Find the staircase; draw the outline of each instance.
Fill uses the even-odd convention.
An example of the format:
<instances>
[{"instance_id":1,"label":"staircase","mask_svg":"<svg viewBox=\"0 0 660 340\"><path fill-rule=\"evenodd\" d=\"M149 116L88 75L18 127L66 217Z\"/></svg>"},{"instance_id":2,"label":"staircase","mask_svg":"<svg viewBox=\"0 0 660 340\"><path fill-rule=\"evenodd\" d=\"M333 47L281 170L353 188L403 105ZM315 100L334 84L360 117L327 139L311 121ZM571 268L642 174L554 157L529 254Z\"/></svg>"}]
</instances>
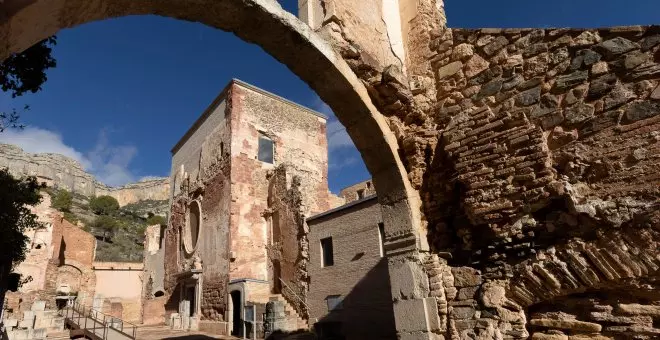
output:
<instances>
[{"instance_id":1,"label":"staircase","mask_svg":"<svg viewBox=\"0 0 660 340\"><path fill-rule=\"evenodd\" d=\"M309 326L308 321L301 317L297 312L293 306L280 294L272 294L268 300L273 301L281 302L284 306L284 310L287 320L287 326L285 330L291 332L299 330L309 330Z\"/></svg>"}]
</instances>

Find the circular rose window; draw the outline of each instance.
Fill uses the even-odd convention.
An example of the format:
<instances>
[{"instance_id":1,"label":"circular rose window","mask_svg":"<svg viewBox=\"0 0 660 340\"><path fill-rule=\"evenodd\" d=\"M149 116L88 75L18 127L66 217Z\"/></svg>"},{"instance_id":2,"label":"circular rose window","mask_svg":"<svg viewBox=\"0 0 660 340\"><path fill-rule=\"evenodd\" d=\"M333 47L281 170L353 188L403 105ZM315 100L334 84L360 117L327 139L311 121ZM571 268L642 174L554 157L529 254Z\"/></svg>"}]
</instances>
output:
<instances>
[{"instance_id":1,"label":"circular rose window","mask_svg":"<svg viewBox=\"0 0 660 340\"><path fill-rule=\"evenodd\" d=\"M196 248L201 228L201 209L200 205L198 201L193 201L188 208L186 222L186 234L184 240L184 244L187 252L192 253Z\"/></svg>"}]
</instances>

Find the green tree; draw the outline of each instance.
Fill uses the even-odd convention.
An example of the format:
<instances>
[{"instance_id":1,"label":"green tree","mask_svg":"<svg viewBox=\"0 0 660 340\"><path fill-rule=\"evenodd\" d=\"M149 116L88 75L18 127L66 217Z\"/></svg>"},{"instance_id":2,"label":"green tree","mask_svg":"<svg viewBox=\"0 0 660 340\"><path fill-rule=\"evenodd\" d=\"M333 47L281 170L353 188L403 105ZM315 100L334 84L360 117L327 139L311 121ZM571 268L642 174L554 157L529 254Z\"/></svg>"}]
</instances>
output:
<instances>
[{"instance_id":1,"label":"green tree","mask_svg":"<svg viewBox=\"0 0 660 340\"><path fill-rule=\"evenodd\" d=\"M95 232L99 231L103 233L103 242L107 241L108 238L112 238L120 227L120 225L117 220L110 216L104 215L100 215L93 221L91 227Z\"/></svg>"},{"instance_id":2,"label":"green tree","mask_svg":"<svg viewBox=\"0 0 660 340\"><path fill-rule=\"evenodd\" d=\"M0 169L0 250L0 263L13 263L15 265L23 261L26 255L28 238L24 235L24 231L28 229L37 228L41 226L37 216L30 211L29 206L33 206L39 203L42 197L38 191L45 186L38 183L35 177L29 177L17 179L12 176L6 169Z\"/></svg>"},{"instance_id":3,"label":"green tree","mask_svg":"<svg viewBox=\"0 0 660 340\"><path fill-rule=\"evenodd\" d=\"M35 93L41 90L43 84L47 81L46 69L56 67L56 62L52 55L52 48L56 43L56 37L52 36L39 42L21 53L15 54L4 60L0 66L0 86L4 92L11 92L13 97L21 96L25 93L30 92Z\"/></svg>"},{"instance_id":4,"label":"green tree","mask_svg":"<svg viewBox=\"0 0 660 340\"><path fill-rule=\"evenodd\" d=\"M149 213L149 217L148 217L146 222L148 226L159 225L163 225L167 224L167 222L165 218L161 216L152 214L153 213Z\"/></svg>"},{"instance_id":5,"label":"green tree","mask_svg":"<svg viewBox=\"0 0 660 340\"><path fill-rule=\"evenodd\" d=\"M70 212L71 210L73 196L72 193L66 190L59 190L54 196L51 203L52 207L62 212Z\"/></svg>"},{"instance_id":6,"label":"green tree","mask_svg":"<svg viewBox=\"0 0 660 340\"><path fill-rule=\"evenodd\" d=\"M110 196L99 196L91 199L89 203L89 207L95 214L102 215L111 215L117 212L119 208L119 204L117 200Z\"/></svg>"},{"instance_id":7,"label":"green tree","mask_svg":"<svg viewBox=\"0 0 660 340\"><path fill-rule=\"evenodd\" d=\"M22 53L14 54L9 57L0 64L0 87L3 92L10 92L13 98L20 96L28 92L35 93L41 90L43 85L47 79L46 70L50 68L56 67L56 62L52 55L52 47L56 45L56 36L45 39L29 48ZM24 126L19 123L20 114L15 108L10 111L0 111L0 133L9 128L23 128ZM29 106L24 107L25 111L29 110Z\"/></svg>"}]
</instances>

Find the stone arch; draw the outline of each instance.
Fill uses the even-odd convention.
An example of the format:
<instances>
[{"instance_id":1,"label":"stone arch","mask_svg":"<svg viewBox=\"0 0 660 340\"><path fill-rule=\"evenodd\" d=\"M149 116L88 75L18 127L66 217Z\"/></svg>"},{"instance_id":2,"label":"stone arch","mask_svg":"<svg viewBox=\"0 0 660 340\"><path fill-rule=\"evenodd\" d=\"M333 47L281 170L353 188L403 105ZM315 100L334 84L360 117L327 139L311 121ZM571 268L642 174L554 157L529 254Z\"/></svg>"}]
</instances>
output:
<instances>
[{"instance_id":1,"label":"stone arch","mask_svg":"<svg viewBox=\"0 0 660 340\"><path fill-rule=\"evenodd\" d=\"M283 10L277 2L272 0L227 0L223 1L205 0L36 0L27 1L9 0L0 5L3 22L0 26L0 39L6 43L0 47L0 59L21 51L62 29L94 21L131 15L160 15L182 20L198 22L233 33L245 41L257 44L271 55L284 64L303 80L331 107L352 138L373 178L383 210L384 219L391 248L403 248L413 250L420 247L426 249L426 238L417 236L421 233L420 201L418 193L411 187L406 171L398 154L397 142L386 121L372 103L365 87L343 59L319 36L308 26L291 14Z\"/></svg>"},{"instance_id":2,"label":"stone arch","mask_svg":"<svg viewBox=\"0 0 660 340\"><path fill-rule=\"evenodd\" d=\"M514 269L514 279L510 282L507 292L509 298L525 308L571 295L630 286L651 279L660 280L660 261L656 254L660 238L660 234L657 230L640 228L641 229L608 231L599 234L595 239L586 241L579 239L569 240L565 245L554 247L542 252L535 258L518 264Z\"/></svg>"},{"instance_id":3,"label":"stone arch","mask_svg":"<svg viewBox=\"0 0 660 340\"><path fill-rule=\"evenodd\" d=\"M78 285L76 288L81 303L91 303L94 295L96 280L95 274L92 268L74 260L69 259L65 259L64 262L57 267L57 282L55 288L57 291L60 287L60 275L62 275L62 279L70 278L78 272Z\"/></svg>"}]
</instances>

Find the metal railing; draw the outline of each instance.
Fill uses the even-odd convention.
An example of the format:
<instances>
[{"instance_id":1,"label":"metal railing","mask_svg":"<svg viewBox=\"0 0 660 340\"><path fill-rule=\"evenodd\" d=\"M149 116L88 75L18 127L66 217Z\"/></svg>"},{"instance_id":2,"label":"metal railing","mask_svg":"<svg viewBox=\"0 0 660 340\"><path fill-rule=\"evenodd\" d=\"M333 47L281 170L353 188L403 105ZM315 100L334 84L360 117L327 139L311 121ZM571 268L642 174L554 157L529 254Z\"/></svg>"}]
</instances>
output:
<instances>
[{"instance_id":1,"label":"metal railing","mask_svg":"<svg viewBox=\"0 0 660 340\"><path fill-rule=\"evenodd\" d=\"M278 278L283 285L290 290L293 294L305 307L307 311L309 311L309 307L305 302L292 288L288 286L284 280L281 279L283 278ZM286 298L286 297L283 293L282 296ZM300 317L303 317L303 315L300 315Z\"/></svg>"},{"instance_id":2,"label":"metal railing","mask_svg":"<svg viewBox=\"0 0 660 340\"><path fill-rule=\"evenodd\" d=\"M86 307L78 303L74 303L72 306L64 308L60 313L68 320L76 324L77 327L90 335L103 340L107 340L111 331L115 331L121 337L125 337L128 339L136 339L137 331L137 325L125 321L98 311L90 307Z\"/></svg>"}]
</instances>

